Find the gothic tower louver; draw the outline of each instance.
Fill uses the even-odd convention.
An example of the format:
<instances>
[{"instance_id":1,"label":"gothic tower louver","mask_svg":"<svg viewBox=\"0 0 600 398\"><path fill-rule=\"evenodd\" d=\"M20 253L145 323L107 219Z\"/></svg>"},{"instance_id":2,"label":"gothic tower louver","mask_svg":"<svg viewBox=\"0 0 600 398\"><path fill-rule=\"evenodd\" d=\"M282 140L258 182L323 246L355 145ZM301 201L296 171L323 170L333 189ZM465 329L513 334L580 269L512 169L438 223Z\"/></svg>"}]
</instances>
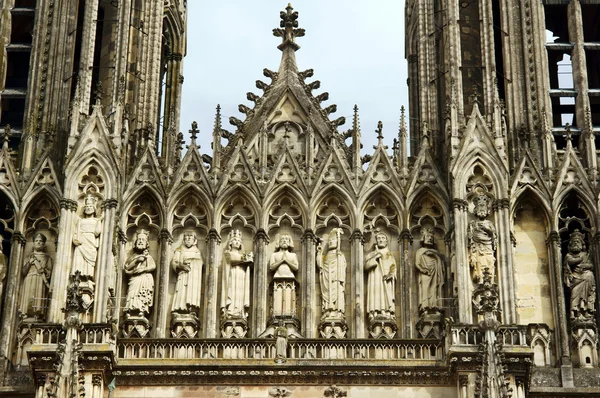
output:
<instances>
[{"instance_id":1,"label":"gothic tower louver","mask_svg":"<svg viewBox=\"0 0 600 398\"><path fill-rule=\"evenodd\" d=\"M247 93L248 104L238 106L245 120L230 116L231 132L225 128L217 105L211 154L200 154L194 122L185 154L183 134L178 132L183 60L186 49L186 1L61 1L1 0L0 124L6 125L0 156L0 229L3 238L0 257L0 396L97 398L142 396L173 397L451 397L462 398L600 396L598 360L597 266L600 261L596 134L600 131L599 4L594 0L406 1L406 53L409 69L409 126L402 108L399 133L389 149L380 123L373 153L362 151L358 106L349 122L336 116L312 69L300 71L295 58L304 32L291 5L281 12L279 28L274 29L282 56L278 70L262 70L269 82L256 81L260 94Z\"/></svg>"}]
</instances>

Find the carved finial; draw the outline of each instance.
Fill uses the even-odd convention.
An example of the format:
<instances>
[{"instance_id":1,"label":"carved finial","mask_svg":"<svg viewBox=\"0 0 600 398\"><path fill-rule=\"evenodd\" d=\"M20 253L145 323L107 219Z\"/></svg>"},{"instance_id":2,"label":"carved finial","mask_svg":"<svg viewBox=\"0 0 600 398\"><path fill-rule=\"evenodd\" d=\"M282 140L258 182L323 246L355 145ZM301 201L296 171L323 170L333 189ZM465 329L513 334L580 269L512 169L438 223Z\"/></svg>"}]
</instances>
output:
<instances>
[{"instance_id":1,"label":"carved finial","mask_svg":"<svg viewBox=\"0 0 600 398\"><path fill-rule=\"evenodd\" d=\"M219 134L220 136L220 132L222 128L221 109L220 104L218 104L216 108L216 111L214 125L213 134Z\"/></svg>"},{"instance_id":2,"label":"carved finial","mask_svg":"<svg viewBox=\"0 0 600 398\"><path fill-rule=\"evenodd\" d=\"M11 130L11 126L8 124L7 124L4 129L4 136L3 134L4 139L3 146L3 150L8 151L9 147L10 136Z\"/></svg>"},{"instance_id":3,"label":"carved finial","mask_svg":"<svg viewBox=\"0 0 600 398\"><path fill-rule=\"evenodd\" d=\"M353 109L354 111L352 125L352 133L360 136L360 126L359 115L358 111L359 109L357 105L355 104Z\"/></svg>"},{"instance_id":4,"label":"carved finial","mask_svg":"<svg viewBox=\"0 0 600 398\"><path fill-rule=\"evenodd\" d=\"M407 133L407 129L405 112L405 108L402 104L400 111L401 111L400 123L399 134L399 138L400 140L404 139L401 137L406 137Z\"/></svg>"},{"instance_id":5,"label":"carved finial","mask_svg":"<svg viewBox=\"0 0 600 398\"><path fill-rule=\"evenodd\" d=\"M191 147L195 147L197 146L196 141L197 137L197 133L199 133L197 121L193 121L191 125L191 129L189 131L191 137L190 146Z\"/></svg>"},{"instance_id":6,"label":"carved finial","mask_svg":"<svg viewBox=\"0 0 600 398\"><path fill-rule=\"evenodd\" d=\"M151 122L147 122L146 132L147 136L146 138L148 147L153 150L155 147L155 139L154 128Z\"/></svg>"},{"instance_id":7,"label":"carved finial","mask_svg":"<svg viewBox=\"0 0 600 398\"><path fill-rule=\"evenodd\" d=\"M125 99L126 87L125 76L122 75L119 79L118 92L118 100L122 105Z\"/></svg>"},{"instance_id":8,"label":"carved finial","mask_svg":"<svg viewBox=\"0 0 600 398\"><path fill-rule=\"evenodd\" d=\"M289 47L296 51L301 47L295 43L295 38L305 36L305 30L298 27L298 12L294 12L291 4L287 4L286 11L280 11L280 28L273 29L273 35L282 38L282 43L277 47L282 51Z\"/></svg>"},{"instance_id":9,"label":"carved finial","mask_svg":"<svg viewBox=\"0 0 600 398\"><path fill-rule=\"evenodd\" d=\"M423 138L422 143L422 147L429 147L429 134L428 125L427 121L423 121L423 127L422 136Z\"/></svg>"},{"instance_id":10,"label":"carved finial","mask_svg":"<svg viewBox=\"0 0 600 398\"><path fill-rule=\"evenodd\" d=\"M378 145L383 145L383 125L381 121L378 121L376 132L377 133Z\"/></svg>"},{"instance_id":11,"label":"carved finial","mask_svg":"<svg viewBox=\"0 0 600 398\"><path fill-rule=\"evenodd\" d=\"M103 86L101 81L99 79L96 84L95 95L95 101L96 105L100 105L102 100L103 92Z\"/></svg>"},{"instance_id":12,"label":"carved finial","mask_svg":"<svg viewBox=\"0 0 600 398\"><path fill-rule=\"evenodd\" d=\"M475 84L474 86L473 84L472 93L469 98L470 102L470 104L475 105L475 104L479 105L479 97L478 88Z\"/></svg>"},{"instance_id":13,"label":"carved finial","mask_svg":"<svg viewBox=\"0 0 600 398\"><path fill-rule=\"evenodd\" d=\"M572 136L571 125L568 123L566 123L564 127L566 136L567 144L572 144Z\"/></svg>"}]
</instances>

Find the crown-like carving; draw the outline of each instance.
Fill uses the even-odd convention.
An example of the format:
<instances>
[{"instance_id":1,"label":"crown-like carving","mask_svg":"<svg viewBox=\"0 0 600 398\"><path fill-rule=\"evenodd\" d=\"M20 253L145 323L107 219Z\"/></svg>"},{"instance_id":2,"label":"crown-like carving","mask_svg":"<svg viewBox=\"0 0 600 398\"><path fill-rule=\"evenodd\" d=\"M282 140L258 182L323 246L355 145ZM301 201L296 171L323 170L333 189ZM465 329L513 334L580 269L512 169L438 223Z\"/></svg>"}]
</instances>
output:
<instances>
[{"instance_id":1,"label":"crown-like carving","mask_svg":"<svg viewBox=\"0 0 600 398\"><path fill-rule=\"evenodd\" d=\"M230 241L235 238L240 239L241 241L242 237L241 231L236 229L237 230L234 230L230 231L228 240Z\"/></svg>"},{"instance_id":2,"label":"crown-like carving","mask_svg":"<svg viewBox=\"0 0 600 398\"><path fill-rule=\"evenodd\" d=\"M141 236L145 236L148 241L150 236L149 230L141 229L136 232L136 240Z\"/></svg>"},{"instance_id":3,"label":"crown-like carving","mask_svg":"<svg viewBox=\"0 0 600 398\"><path fill-rule=\"evenodd\" d=\"M481 206L485 206L487 207L489 202L489 198L485 195L484 194L480 194L476 196L474 200L474 203L476 207Z\"/></svg>"},{"instance_id":4,"label":"crown-like carving","mask_svg":"<svg viewBox=\"0 0 600 398\"><path fill-rule=\"evenodd\" d=\"M87 194L85 198L84 203L86 206L89 205L96 207L98 202L98 198L92 194Z\"/></svg>"}]
</instances>

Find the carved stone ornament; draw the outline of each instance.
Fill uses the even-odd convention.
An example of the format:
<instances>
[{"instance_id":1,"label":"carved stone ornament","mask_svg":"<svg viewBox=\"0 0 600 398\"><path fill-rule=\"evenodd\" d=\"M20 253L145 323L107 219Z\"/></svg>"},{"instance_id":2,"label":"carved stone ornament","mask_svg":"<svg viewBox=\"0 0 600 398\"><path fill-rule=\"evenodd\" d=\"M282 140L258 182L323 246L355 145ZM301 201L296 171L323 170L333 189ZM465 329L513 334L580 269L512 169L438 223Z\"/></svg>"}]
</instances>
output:
<instances>
[{"instance_id":1,"label":"carved stone ornament","mask_svg":"<svg viewBox=\"0 0 600 398\"><path fill-rule=\"evenodd\" d=\"M320 333L323 338L344 338L348 329L345 317L345 287L346 269L347 265L345 255L341 249L341 241L340 236L344 232L339 228L334 228L327 237L327 242L324 249L320 244L317 248L316 264L320 272L321 299L322 309L321 323L319 327Z\"/></svg>"},{"instance_id":2,"label":"carved stone ornament","mask_svg":"<svg viewBox=\"0 0 600 398\"><path fill-rule=\"evenodd\" d=\"M269 320L267 329L262 333L260 337L276 337L277 329L283 325L287 330L288 337L301 337L300 332L300 322L296 312L297 289L298 285L295 274L298 270L299 266L298 256L294 252L293 240L290 234L282 234L276 238L276 244L275 249L270 258L268 264L269 270L273 272L273 278L272 282L273 290L273 297L272 314Z\"/></svg>"},{"instance_id":3,"label":"carved stone ornament","mask_svg":"<svg viewBox=\"0 0 600 398\"><path fill-rule=\"evenodd\" d=\"M192 338L197 336L200 326L199 318L201 303L201 287L203 263L201 252L197 246L197 239L195 231L187 231L183 233L183 237L181 245L174 251L171 263L172 268L177 276L171 311L172 318L171 323L171 332L173 337L179 338L183 337Z\"/></svg>"},{"instance_id":4,"label":"carved stone ornament","mask_svg":"<svg viewBox=\"0 0 600 398\"><path fill-rule=\"evenodd\" d=\"M396 261L392 253L388 247L388 236L377 229L373 234L373 239L372 250L365 255L365 264L364 268L367 273L367 307L369 326L369 332L373 338L393 338L397 331L397 326L395 320Z\"/></svg>"},{"instance_id":5,"label":"carved stone ornament","mask_svg":"<svg viewBox=\"0 0 600 398\"><path fill-rule=\"evenodd\" d=\"M291 396L292 392L291 390L285 387L271 387L268 391L268 393L270 397L279 398L283 398Z\"/></svg>"},{"instance_id":6,"label":"carved stone ornament","mask_svg":"<svg viewBox=\"0 0 600 398\"><path fill-rule=\"evenodd\" d=\"M417 324L417 328L422 338L440 338L440 327L442 319L441 308L442 289L444 284L444 263L441 255L434 245L434 231L430 228L423 228L421 232L421 243L422 247L417 250L415 257L415 266L417 271L419 320Z\"/></svg>"},{"instance_id":7,"label":"carved stone ornament","mask_svg":"<svg viewBox=\"0 0 600 398\"><path fill-rule=\"evenodd\" d=\"M19 307L20 315L23 321L42 322L45 320L46 310L48 306L50 287L50 280L53 268L53 263L51 257L45 252L47 238L42 232L36 232L33 237L33 251L26 257L22 267L22 273L24 277L20 293L21 297ZM0 260L6 261L5 255L1 254Z\"/></svg>"},{"instance_id":8,"label":"carved stone ornament","mask_svg":"<svg viewBox=\"0 0 600 398\"><path fill-rule=\"evenodd\" d=\"M589 323L593 326L594 324L596 293L596 285L594 273L594 267L591 256L586 250L584 235L578 230L574 230L570 236L568 247L568 252L565 257L563 268L564 278L564 283L570 291L570 315L573 325Z\"/></svg>"},{"instance_id":9,"label":"carved stone ornament","mask_svg":"<svg viewBox=\"0 0 600 398\"><path fill-rule=\"evenodd\" d=\"M155 261L149 253L149 232L142 229L137 231L132 253L126 261L123 267L124 273L129 276L125 306L125 319L123 323L123 333L124 337L145 337L148 333L150 329L149 316L151 307L153 306L154 286L154 279L152 272L156 269L156 265Z\"/></svg>"},{"instance_id":10,"label":"carved stone ornament","mask_svg":"<svg viewBox=\"0 0 600 398\"><path fill-rule=\"evenodd\" d=\"M252 252L245 253L240 230L232 230L229 234L228 242L224 251L222 261L223 278L222 289L221 320L221 335L225 338L242 338L246 336L248 329L248 312L250 308L251 270L254 264Z\"/></svg>"},{"instance_id":11,"label":"carved stone ornament","mask_svg":"<svg viewBox=\"0 0 600 398\"><path fill-rule=\"evenodd\" d=\"M488 220L489 212L489 199L485 194L480 194L474 198L474 212L477 218L469 223L468 230L469 260L473 273L473 279L474 283L478 283L483 280L483 271L487 268L493 281L495 275L495 271L497 238L496 229L492 221Z\"/></svg>"}]
</instances>

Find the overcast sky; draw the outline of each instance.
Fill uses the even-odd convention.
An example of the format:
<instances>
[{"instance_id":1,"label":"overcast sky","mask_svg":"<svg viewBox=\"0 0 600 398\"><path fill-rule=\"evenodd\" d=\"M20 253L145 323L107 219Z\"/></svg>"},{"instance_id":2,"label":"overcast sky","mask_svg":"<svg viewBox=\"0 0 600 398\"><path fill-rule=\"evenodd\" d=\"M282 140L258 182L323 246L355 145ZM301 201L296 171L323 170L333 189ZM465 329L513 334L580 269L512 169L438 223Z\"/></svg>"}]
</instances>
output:
<instances>
[{"instance_id":1,"label":"overcast sky","mask_svg":"<svg viewBox=\"0 0 600 398\"><path fill-rule=\"evenodd\" d=\"M358 105L365 153L372 153L372 147L376 142L375 130L378 120L383 121L385 141L390 148L398 132L400 107L408 105L407 92L407 68L404 56L404 2L397 0L298 0L292 4L299 13L299 27L306 29L306 35L296 41L302 47L296 54L299 70L314 68L315 76L307 81L321 80L321 88L312 93L330 92L329 100L321 105L337 104L337 112L330 115L331 120L345 115L347 122L338 131L345 131L350 128L354 103ZM187 53L184 62L184 78L181 123L181 129L186 135L192 121L197 121L200 129L199 141L202 153L209 153L216 104L222 105L223 127L232 132L236 129L227 122L231 115L243 120L245 116L237 111L238 104L254 105L245 99L249 90L259 95L263 93L254 86L257 78L268 83L270 79L263 77L262 71L264 67L277 71L282 53L276 48L282 39L272 36L272 29L279 27L279 14L287 5L286 1L264 0L188 0L188 30Z\"/></svg>"}]
</instances>

